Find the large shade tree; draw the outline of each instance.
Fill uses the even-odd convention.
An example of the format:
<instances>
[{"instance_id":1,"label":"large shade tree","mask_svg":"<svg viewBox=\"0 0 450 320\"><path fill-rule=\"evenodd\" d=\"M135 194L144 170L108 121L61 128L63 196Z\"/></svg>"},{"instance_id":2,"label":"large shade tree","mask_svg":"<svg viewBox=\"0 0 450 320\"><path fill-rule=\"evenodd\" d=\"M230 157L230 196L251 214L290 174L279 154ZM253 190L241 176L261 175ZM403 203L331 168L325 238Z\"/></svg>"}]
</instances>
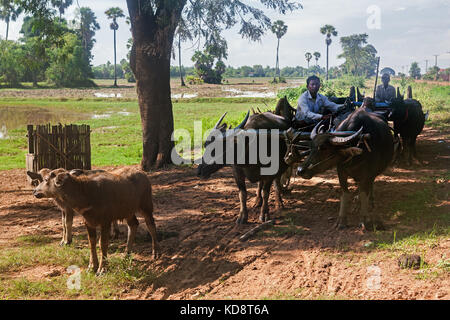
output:
<instances>
[{"instance_id":1,"label":"large shade tree","mask_svg":"<svg viewBox=\"0 0 450 320\"><path fill-rule=\"evenodd\" d=\"M260 40L262 36L271 26L271 21L259 7L263 6L285 14L301 7L298 0L259 0L258 8L254 1L214 0L173 0L169 1L151 0L126 0L130 17L133 42L130 58L130 66L136 78L136 84L143 131L143 152L141 165L144 170L149 170L153 167L160 167L171 162L171 153L174 143L170 140L174 128L170 84L170 60L175 32L182 16L187 23L194 37L201 36L205 46L211 45L220 40L221 30L240 24L239 34L243 37L253 41ZM46 9L50 0L15 0L22 4L25 9L41 17L44 22L51 13Z\"/></svg>"},{"instance_id":2,"label":"large shade tree","mask_svg":"<svg viewBox=\"0 0 450 320\"><path fill-rule=\"evenodd\" d=\"M280 39L286 34L288 26L281 20L278 20L273 23L271 27L271 31L276 35L277 39L277 40L276 63L274 81L276 80L276 76L280 77L279 62L279 49Z\"/></svg>"},{"instance_id":3,"label":"large shade tree","mask_svg":"<svg viewBox=\"0 0 450 320\"><path fill-rule=\"evenodd\" d=\"M326 35L326 40L325 40L327 48L326 57L326 79L328 80L329 60L329 46L331 45L332 41L331 36L337 36L338 34L334 26L328 24L320 28L321 35L322 34Z\"/></svg>"},{"instance_id":4,"label":"large shade tree","mask_svg":"<svg viewBox=\"0 0 450 320\"><path fill-rule=\"evenodd\" d=\"M113 21L112 22L109 27L113 30L114 34L114 86L117 87L117 76L116 63L117 65L116 56L116 31L118 30L119 26L117 22L117 19L125 16L122 9L118 7L112 7L105 11L106 16Z\"/></svg>"},{"instance_id":5,"label":"large shade tree","mask_svg":"<svg viewBox=\"0 0 450 320\"><path fill-rule=\"evenodd\" d=\"M368 34L355 34L340 38L343 51L338 57L346 60L342 67L348 73L359 76L371 76L375 74L377 63L376 55L377 51L373 45L367 43Z\"/></svg>"},{"instance_id":6,"label":"large shade tree","mask_svg":"<svg viewBox=\"0 0 450 320\"><path fill-rule=\"evenodd\" d=\"M194 37L201 36L206 47L221 41L220 34L222 30L240 24L239 34L243 37L252 40L260 40L262 36L271 26L271 21L262 10L252 6L250 1L214 0L143 1L133 0L127 0L134 42L130 62L131 67L135 74L137 82L137 89L143 129L143 153L142 166L144 170L148 170L153 166L159 167L171 161L170 156L173 145L171 138L173 130L173 121L172 104L170 96L170 56L175 31L181 18L185 20ZM269 8L276 9L283 14L301 7L298 1L282 0L260 0L260 3Z\"/></svg>"}]
</instances>

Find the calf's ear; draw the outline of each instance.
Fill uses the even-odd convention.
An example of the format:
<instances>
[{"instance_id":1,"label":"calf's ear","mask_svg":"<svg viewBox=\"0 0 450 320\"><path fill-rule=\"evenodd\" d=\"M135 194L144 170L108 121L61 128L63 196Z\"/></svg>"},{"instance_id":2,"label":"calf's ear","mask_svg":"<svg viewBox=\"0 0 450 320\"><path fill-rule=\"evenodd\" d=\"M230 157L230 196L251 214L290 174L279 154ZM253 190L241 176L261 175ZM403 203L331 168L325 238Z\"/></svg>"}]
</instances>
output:
<instances>
[{"instance_id":1,"label":"calf's ear","mask_svg":"<svg viewBox=\"0 0 450 320\"><path fill-rule=\"evenodd\" d=\"M27 175L33 180L39 180L39 182L42 182L43 180L42 176L41 175L41 174L30 171L27 171Z\"/></svg>"},{"instance_id":2,"label":"calf's ear","mask_svg":"<svg viewBox=\"0 0 450 320\"><path fill-rule=\"evenodd\" d=\"M55 185L56 187L60 187L64 185L64 183L68 180L69 176L69 173L65 172L58 174L55 179Z\"/></svg>"}]
</instances>

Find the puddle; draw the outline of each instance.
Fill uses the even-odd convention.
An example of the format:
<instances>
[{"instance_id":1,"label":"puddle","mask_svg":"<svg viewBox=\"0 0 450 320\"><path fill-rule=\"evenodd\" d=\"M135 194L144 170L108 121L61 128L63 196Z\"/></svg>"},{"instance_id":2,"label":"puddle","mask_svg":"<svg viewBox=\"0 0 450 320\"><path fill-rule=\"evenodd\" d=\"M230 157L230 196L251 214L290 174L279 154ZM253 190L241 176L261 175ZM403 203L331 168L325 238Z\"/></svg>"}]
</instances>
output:
<instances>
[{"instance_id":1,"label":"puddle","mask_svg":"<svg viewBox=\"0 0 450 320\"><path fill-rule=\"evenodd\" d=\"M123 111L121 111L119 112L116 113L120 115L128 116L132 114L131 112Z\"/></svg>"},{"instance_id":2,"label":"puddle","mask_svg":"<svg viewBox=\"0 0 450 320\"><path fill-rule=\"evenodd\" d=\"M107 113L105 114L95 114L90 117L93 119L103 119L111 117L111 113Z\"/></svg>"},{"instance_id":3,"label":"puddle","mask_svg":"<svg viewBox=\"0 0 450 320\"><path fill-rule=\"evenodd\" d=\"M0 135L2 138L6 138L6 130L12 130L20 127L24 127L29 124L31 125L44 124L50 123L55 124L60 123L65 124L89 118L89 114L78 113L74 113L64 110L51 110L44 108L37 107L9 106L1 107L0 108L0 127L1 125Z\"/></svg>"},{"instance_id":4,"label":"puddle","mask_svg":"<svg viewBox=\"0 0 450 320\"><path fill-rule=\"evenodd\" d=\"M122 94L120 93L115 94L113 93L105 93L97 92L93 94L96 96L94 97L105 98L121 98L122 96Z\"/></svg>"},{"instance_id":5,"label":"puddle","mask_svg":"<svg viewBox=\"0 0 450 320\"><path fill-rule=\"evenodd\" d=\"M184 98L188 99L190 98L194 98L198 96L198 94L196 93L192 94L188 94L183 93L179 94L175 94L171 95L172 100L173 99Z\"/></svg>"},{"instance_id":6,"label":"puddle","mask_svg":"<svg viewBox=\"0 0 450 320\"><path fill-rule=\"evenodd\" d=\"M242 97L246 97L265 98L269 98L276 97L276 93L271 91L267 92L251 91L242 91L238 89L232 88L222 88L222 91L234 93L234 95L230 95L225 97L235 97L237 98Z\"/></svg>"}]
</instances>

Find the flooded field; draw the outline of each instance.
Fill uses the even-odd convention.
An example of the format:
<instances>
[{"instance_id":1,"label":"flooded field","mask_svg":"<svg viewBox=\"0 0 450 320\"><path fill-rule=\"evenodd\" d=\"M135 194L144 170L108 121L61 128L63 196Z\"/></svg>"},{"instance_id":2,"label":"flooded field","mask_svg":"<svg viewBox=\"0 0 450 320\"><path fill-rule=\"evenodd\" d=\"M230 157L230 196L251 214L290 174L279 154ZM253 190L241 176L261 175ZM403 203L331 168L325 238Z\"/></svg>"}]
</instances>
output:
<instances>
[{"instance_id":1,"label":"flooded field","mask_svg":"<svg viewBox=\"0 0 450 320\"><path fill-rule=\"evenodd\" d=\"M26 106L0 106L0 139L7 137L7 131L21 127L27 124L33 124L33 125L49 123L64 123L86 119L87 119L91 116L85 113L66 111L68 110L62 110L51 108L46 108Z\"/></svg>"},{"instance_id":2,"label":"flooded field","mask_svg":"<svg viewBox=\"0 0 450 320\"><path fill-rule=\"evenodd\" d=\"M201 97L265 97L270 98L275 97L278 90L290 87L296 87L304 83L305 79L286 79L287 83L273 84L270 83L271 78L239 78L235 79L226 79L227 82L220 85L206 84L197 84L193 85L189 84L186 86L182 87L179 79L171 79L171 95L173 99L185 98L185 99ZM135 85L131 83L119 82L119 87L106 86L103 82L99 82L102 84L95 88L90 88L74 89L70 88L52 89L47 88L37 89L23 88L25 89L0 89L0 98L36 98L41 99L48 98L59 99L63 98L74 99L78 98L89 99L94 99L98 98L114 100L119 99L137 99L137 95Z\"/></svg>"}]
</instances>

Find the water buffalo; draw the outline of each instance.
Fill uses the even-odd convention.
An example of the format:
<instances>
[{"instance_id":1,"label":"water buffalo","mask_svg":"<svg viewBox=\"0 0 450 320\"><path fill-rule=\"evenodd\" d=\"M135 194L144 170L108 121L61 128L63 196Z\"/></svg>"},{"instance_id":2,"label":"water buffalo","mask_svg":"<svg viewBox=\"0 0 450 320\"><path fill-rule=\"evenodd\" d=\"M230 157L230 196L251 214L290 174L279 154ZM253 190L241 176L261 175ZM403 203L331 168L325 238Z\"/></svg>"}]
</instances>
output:
<instances>
[{"instance_id":1,"label":"water buffalo","mask_svg":"<svg viewBox=\"0 0 450 320\"><path fill-rule=\"evenodd\" d=\"M107 258L107 250L109 245L110 227L112 221L126 219L128 226L127 253L130 253L139 223L135 215L138 211L144 216L147 227L152 237L153 257L156 258L159 252L159 247L156 235L156 229L152 213L153 209L150 181L146 174L139 170L124 168L113 173L109 172L102 172L91 175L81 175L77 176L65 171L57 173L54 178L45 180L37 186L33 193L35 197L61 199L65 207L70 207L77 213L83 216L87 229L91 252L90 256L89 269L100 274L106 270ZM102 254L99 265L96 250L96 226L100 226L101 232L100 240Z\"/></svg>"},{"instance_id":2,"label":"water buffalo","mask_svg":"<svg viewBox=\"0 0 450 320\"><path fill-rule=\"evenodd\" d=\"M394 125L394 132L395 136L401 135L400 136L402 140L403 152L409 165L411 165L414 157L417 161L416 144L417 136L422 132L425 121L425 115L423 112L421 103L414 99L408 99L404 100L402 94L401 96L397 88L397 97L392 100L390 106L392 110L389 120L393 121Z\"/></svg>"},{"instance_id":3,"label":"water buffalo","mask_svg":"<svg viewBox=\"0 0 450 320\"><path fill-rule=\"evenodd\" d=\"M72 243L72 229L74 212L71 207L65 206L63 201L59 198L53 198L56 204L61 211L62 215L62 224L63 228L62 239L60 243L61 247ZM31 171L27 171L27 174L30 178L33 186L37 186L41 183L50 179L54 179L56 175L62 172L66 172L66 169L60 168L53 170L47 168L43 168L37 173ZM69 173L76 176L85 175L93 175L105 171L100 169L94 170L73 169ZM113 238L117 238L120 233L117 221L113 221L112 228L112 232Z\"/></svg>"},{"instance_id":4,"label":"water buffalo","mask_svg":"<svg viewBox=\"0 0 450 320\"><path fill-rule=\"evenodd\" d=\"M288 167L283 160L286 151L286 147L283 136L279 134L279 144L278 157L271 155L273 160L277 162L278 169L275 174L269 175L263 175L260 170L265 166L258 161L256 164L231 164L234 178L239 189L240 207L240 213L236 223L243 224L248 222L247 199L247 193L245 180L246 178L251 182L258 182L262 192L262 204L259 219L260 223L270 220L268 203L271 185L275 179L275 184L276 206L281 208L282 202L279 181L281 175L285 172ZM287 130L290 126L291 120L271 112L255 113L249 117L249 112L242 122L235 130L243 129L245 130L256 129L272 129ZM197 175L201 178L209 178L212 174L226 165L214 162L210 163L205 161L205 155L202 156L202 163L198 166ZM227 130L227 124L221 124L226 112L216 124L214 129L220 131L223 137L229 136L238 131ZM248 148L250 144L246 143L246 148L245 157L249 156ZM227 157L224 150L223 158ZM205 146L209 145L208 138ZM271 139L268 139L269 145ZM270 144L268 148L270 150Z\"/></svg>"},{"instance_id":5,"label":"water buffalo","mask_svg":"<svg viewBox=\"0 0 450 320\"><path fill-rule=\"evenodd\" d=\"M369 200L373 210L373 184L376 177L385 170L392 161L393 153L393 138L387 123L377 116L363 108L359 108L340 124L334 132L323 130L324 126L319 122L311 133L311 153L298 169L298 174L305 179L309 179L318 174L336 166L340 185L343 190L340 206L339 216L336 225L337 229L344 228L347 224L346 220L347 212L351 203L351 199L347 184L348 177L352 177L358 185L362 219L361 226L368 229L375 227L382 228L382 223L376 212L369 213Z\"/></svg>"}]
</instances>

